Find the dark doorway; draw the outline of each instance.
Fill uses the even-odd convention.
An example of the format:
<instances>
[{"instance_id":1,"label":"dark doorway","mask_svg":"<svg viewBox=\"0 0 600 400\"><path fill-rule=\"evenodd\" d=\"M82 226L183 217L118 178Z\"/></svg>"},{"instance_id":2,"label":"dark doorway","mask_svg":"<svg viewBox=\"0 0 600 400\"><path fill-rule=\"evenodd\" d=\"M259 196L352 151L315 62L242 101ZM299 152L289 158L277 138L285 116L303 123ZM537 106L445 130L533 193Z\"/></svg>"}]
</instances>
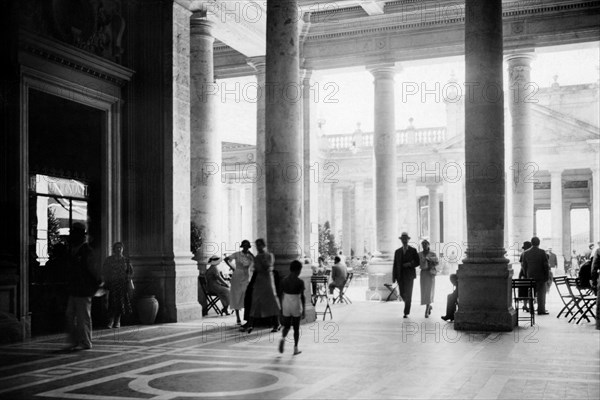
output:
<instances>
[{"instance_id":1,"label":"dark doorway","mask_svg":"<svg viewBox=\"0 0 600 400\"><path fill-rule=\"evenodd\" d=\"M64 270L64 247L56 244L62 243L66 245L70 226L75 221L86 222L88 230L88 242L97 249L102 241L102 235L100 223L101 211L102 148L106 117L105 112L76 102L35 90L30 90L28 108L29 139L28 146L30 180L29 189L29 255L30 289L29 296L32 319L32 335L60 332L64 329L64 314L67 298L66 285L67 277Z\"/></svg>"}]
</instances>

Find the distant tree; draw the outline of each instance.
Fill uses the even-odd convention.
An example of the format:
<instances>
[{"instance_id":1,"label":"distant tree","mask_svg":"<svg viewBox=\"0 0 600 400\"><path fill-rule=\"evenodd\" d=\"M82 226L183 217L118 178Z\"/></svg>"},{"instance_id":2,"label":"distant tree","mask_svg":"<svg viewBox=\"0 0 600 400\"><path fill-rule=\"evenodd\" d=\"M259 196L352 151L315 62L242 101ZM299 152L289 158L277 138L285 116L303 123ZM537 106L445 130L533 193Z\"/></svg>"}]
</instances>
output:
<instances>
[{"instance_id":1,"label":"distant tree","mask_svg":"<svg viewBox=\"0 0 600 400\"><path fill-rule=\"evenodd\" d=\"M331 231L330 224L328 220L322 225L319 224L319 254L323 256L328 256L333 257L337 254L338 246L335 240L335 235Z\"/></svg>"},{"instance_id":2,"label":"distant tree","mask_svg":"<svg viewBox=\"0 0 600 400\"><path fill-rule=\"evenodd\" d=\"M54 209L48 207L48 219L47 223L48 227L47 231L48 239L48 255L52 255L53 249L56 245L60 243L61 241L59 230L60 226L58 219L56 218Z\"/></svg>"},{"instance_id":3,"label":"distant tree","mask_svg":"<svg viewBox=\"0 0 600 400\"><path fill-rule=\"evenodd\" d=\"M190 235L191 233L190 242L190 248L191 252L195 255L197 250L202 246L203 238L202 240L202 235L199 228L196 223L192 221L191 224L191 228Z\"/></svg>"}]
</instances>

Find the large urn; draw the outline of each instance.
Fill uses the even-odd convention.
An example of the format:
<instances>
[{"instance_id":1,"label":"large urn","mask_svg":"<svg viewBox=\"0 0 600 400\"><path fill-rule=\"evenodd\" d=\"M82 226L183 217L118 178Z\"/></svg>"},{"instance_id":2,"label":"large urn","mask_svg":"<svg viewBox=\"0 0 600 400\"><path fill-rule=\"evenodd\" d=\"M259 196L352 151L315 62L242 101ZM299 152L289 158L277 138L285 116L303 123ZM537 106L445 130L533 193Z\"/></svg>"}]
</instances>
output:
<instances>
[{"instance_id":1,"label":"large urn","mask_svg":"<svg viewBox=\"0 0 600 400\"><path fill-rule=\"evenodd\" d=\"M159 304L157 300L154 295L146 295L140 297L137 301L137 308L139 320L141 324L149 325L154 323L159 309Z\"/></svg>"}]
</instances>

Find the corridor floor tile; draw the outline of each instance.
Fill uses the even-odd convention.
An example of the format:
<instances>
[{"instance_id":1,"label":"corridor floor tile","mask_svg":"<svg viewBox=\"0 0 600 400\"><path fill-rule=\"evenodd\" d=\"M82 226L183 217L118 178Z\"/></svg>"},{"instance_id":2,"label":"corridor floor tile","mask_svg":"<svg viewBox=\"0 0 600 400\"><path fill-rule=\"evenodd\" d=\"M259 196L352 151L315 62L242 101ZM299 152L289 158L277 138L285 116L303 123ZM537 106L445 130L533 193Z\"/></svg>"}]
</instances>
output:
<instances>
[{"instance_id":1,"label":"corridor floor tile","mask_svg":"<svg viewBox=\"0 0 600 400\"><path fill-rule=\"evenodd\" d=\"M189 323L120 328L121 332L97 332L92 350L69 353L60 353L64 338L56 336L0 347L0 399L162 399L373 399L553 399L557 398L598 399L600 392L600 334L591 323L575 325L551 315L538 318L536 326L504 333L455 331L452 324L440 320L442 305L437 305L430 319L415 315L407 320L401 317L403 303L357 302L350 305L333 305L334 319L301 325L300 355L292 355L293 344L290 332L283 355L277 351L280 333L271 334L267 328L257 329L251 334L240 333L230 317L214 318ZM550 297L549 308L559 307Z\"/></svg>"}]
</instances>

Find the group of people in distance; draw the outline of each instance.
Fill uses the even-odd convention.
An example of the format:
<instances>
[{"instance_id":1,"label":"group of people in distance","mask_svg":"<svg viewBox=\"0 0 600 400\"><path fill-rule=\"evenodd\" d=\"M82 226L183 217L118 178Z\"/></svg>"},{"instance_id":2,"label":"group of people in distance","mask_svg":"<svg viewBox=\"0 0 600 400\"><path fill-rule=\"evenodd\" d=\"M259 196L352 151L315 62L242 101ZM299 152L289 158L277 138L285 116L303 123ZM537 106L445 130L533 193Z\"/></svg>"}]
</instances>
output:
<instances>
[{"instance_id":1,"label":"group of people in distance","mask_svg":"<svg viewBox=\"0 0 600 400\"><path fill-rule=\"evenodd\" d=\"M274 267L275 258L267 249L265 241L261 239L256 239L255 244L258 253L254 256L250 251L251 246L249 240L243 240L240 246L242 250L225 257L224 261L232 272L230 283L223 277L218 267L221 262L221 257L213 256L208 259L210 265L205 274L208 294L217 295L223 305L223 313L229 314L229 306L235 311L237 323L240 327L241 332L252 333L256 319L267 319L271 321L272 327L271 332L276 332L280 330L280 313L283 328L281 340L279 344L279 351L283 353L285 338L293 326L294 332L294 355L298 354L299 328L300 321L305 315L304 281L299 278L302 267L302 262L295 260L291 262L289 272L280 283ZM204 316L207 312L206 302L201 296ZM243 317L246 323L242 326L240 312L243 308L244 312Z\"/></svg>"}]
</instances>

